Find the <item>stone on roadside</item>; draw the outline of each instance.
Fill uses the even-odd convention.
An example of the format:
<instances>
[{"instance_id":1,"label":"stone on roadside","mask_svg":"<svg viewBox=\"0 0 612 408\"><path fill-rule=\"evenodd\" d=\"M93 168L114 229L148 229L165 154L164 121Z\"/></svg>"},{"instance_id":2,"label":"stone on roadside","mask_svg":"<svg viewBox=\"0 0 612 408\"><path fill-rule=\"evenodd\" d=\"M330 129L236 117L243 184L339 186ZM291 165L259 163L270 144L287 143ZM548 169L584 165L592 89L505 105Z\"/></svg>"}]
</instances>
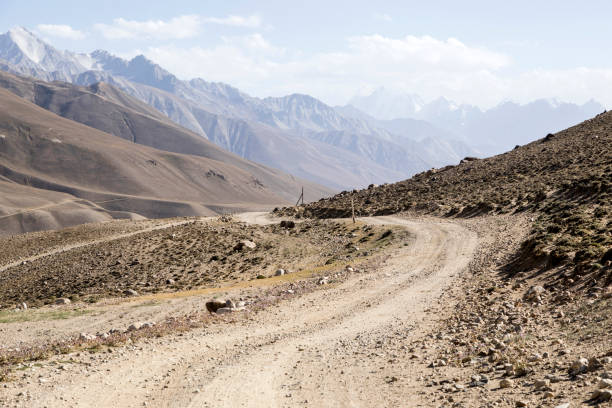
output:
<instances>
[{"instance_id":1,"label":"stone on roadside","mask_svg":"<svg viewBox=\"0 0 612 408\"><path fill-rule=\"evenodd\" d=\"M606 379L602 379L598 384L598 389L612 389L612 379L604 378Z\"/></svg>"},{"instance_id":2,"label":"stone on roadside","mask_svg":"<svg viewBox=\"0 0 612 408\"><path fill-rule=\"evenodd\" d=\"M140 329L144 326L143 325L142 323L134 323L130 325L127 330L128 332L131 331L135 331Z\"/></svg>"},{"instance_id":3,"label":"stone on roadside","mask_svg":"<svg viewBox=\"0 0 612 408\"><path fill-rule=\"evenodd\" d=\"M128 289L123 292L125 296L138 296L138 292L132 289Z\"/></svg>"},{"instance_id":4,"label":"stone on roadside","mask_svg":"<svg viewBox=\"0 0 612 408\"><path fill-rule=\"evenodd\" d=\"M571 375L575 375L587 371L589 362L586 358L580 358L573 362L570 367L569 372Z\"/></svg>"},{"instance_id":5,"label":"stone on roadside","mask_svg":"<svg viewBox=\"0 0 612 408\"><path fill-rule=\"evenodd\" d=\"M276 270L275 275L276 276L281 276L286 274L284 273L286 273L284 269L280 268Z\"/></svg>"},{"instance_id":6,"label":"stone on roadside","mask_svg":"<svg viewBox=\"0 0 612 408\"><path fill-rule=\"evenodd\" d=\"M510 388L514 386L514 384L513 380L509 379L502 379L499 384L499 387L503 389L504 388Z\"/></svg>"},{"instance_id":7,"label":"stone on roadside","mask_svg":"<svg viewBox=\"0 0 612 408\"><path fill-rule=\"evenodd\" d=\"M87 333L80 333L79 338L80 340L85 341L94 340L96 337Z\"/></svg>"},{"instance_id":8,"label":"stone on roadside","mask_svg":"<svg viewBox=\"0 0 612 408\"><path fill-rule=\"evenodd\" d=\"M232 309L236 308L236 306L234 302L230 299L227 299L225 303L225 306L228 308Z\"/></svg>"},{"instance_id":9,"label":"stone on roadside","mask_svg":"<svg viewBox=\"0 0 612 408\"><path fill-rule=\"evenodd\" d=\"M610 401L612 398L612 391L608 389L596 389L591 395L591 400L598 403Z\"/></svg>"},{"instance_id":10,"label":"stone on roadside","mask_svg":"<svg viewBox=\"0 0 612 408\"><path fill-rule=\"evenodd\" d=\"M528 403L526 401L522 400L518 400L515 402L515 406L518 407L527 407L528 405Z\"/></svg>"},{"instance_id":11,"label":"stone on roadside","mask_svg":"<svg viewBox=\"0 0 612 408\"><path fill-rule=\"evenodd\" d=\"M534 386L536 391L545 391L550 390L550 380L546 379L542 380L537 380L534 382Z\"/></svg>"},{"instance_id":12,"label":"stone on roadside","mask_svg":"<svg viewBox=\"0 0 612 408\"><path fill-rule=\"evenodd\" d=\"M58 298L55 302L56 305L63 305L70 304L71 302L71 300L67 298Z\"/></svg>"},{"instance_id":13,"label":"stone on roadside","mask_svg":"<svg viewBox=\"0 0 612 408\"><path fill-rule=\"evenodd\" d=\"M540 296L545 292L545 290L542 286L538 285L534 286L533 286L524 294L524 299L532 301L535 300L539 300Z\"/></svg>"}]
</instances>

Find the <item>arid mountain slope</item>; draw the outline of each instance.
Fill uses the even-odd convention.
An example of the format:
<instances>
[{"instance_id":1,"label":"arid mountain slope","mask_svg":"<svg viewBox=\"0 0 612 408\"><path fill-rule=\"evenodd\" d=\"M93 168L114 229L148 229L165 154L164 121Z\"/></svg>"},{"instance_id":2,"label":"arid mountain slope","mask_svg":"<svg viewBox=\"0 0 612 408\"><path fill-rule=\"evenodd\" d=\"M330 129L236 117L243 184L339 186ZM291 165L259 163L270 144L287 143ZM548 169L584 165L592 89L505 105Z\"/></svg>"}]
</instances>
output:
<instances>
[{"instance_id":1,"label":"arid mountain slope","mask_svg":"<svg viewBox=\"0 0 612 408\"><path fill-rule=\"evenodd\" d=\"M350 217L352 200L357 215L376 215L397 213L405 211L455 217L471 217L484 214L497 214L529 211L534 213L531 237L524 243L518 262L522 268L537 265L547 268L567 265L584 278L576 281L574 273L563 275L563 279L591 286L610 284L612 256L612 112L607 112L554 135L550 134L544 138L501 155L482 160L467 158L459 165L428 171L398 183L371 187L364 190L342 193L298 209L306 217ZM286 213L293 213L295 209L286 209Z\"/></svg>"},{"instance_id":2,"label":"arid mountain slope","mask_svg":"<svg viewBox=\"0 0 612 408\"><path fill-rule=\"evenodd\" d=\"M105 83L98 83L85 88L62 82L48 83L0 72L0 86L44 108L64 117L122 138L137 144L149 146L161 150L204 157L235 166L251 174L265 186L284 199L293 201L303 185L305 189L306 200L313 200L330 194L331 190L307 181L297 179L277 170L245 160L220 148L199 135L177 125L164 115L142 102Z\"/></svg>"},{"instance_id":3,"label":"arid mountain slope","mask_svg":"<svg viewBox=\"0 0 612 408\"><path fill-rule=\"evenodd\" d=\"M186 215L210 215L227 208L264 208L288 202L277 195L251 174L230 164L202 157L166 152L136 144L58 116L0 88L0 175L7 180L39 189L65 193L94 203L87 204L93 207L101 207L109 214L116 211L136 214L147 217L164 217ZM20 191L8 188L7 193L11 195L12 207L5 204L6 209L2 215L7 215L16 208L30 209L31 203L19 201ZM54 202L63 199L52 193L44 198ZM96 216L88 221L100 221Z\"/></svg>"}]
</instances>

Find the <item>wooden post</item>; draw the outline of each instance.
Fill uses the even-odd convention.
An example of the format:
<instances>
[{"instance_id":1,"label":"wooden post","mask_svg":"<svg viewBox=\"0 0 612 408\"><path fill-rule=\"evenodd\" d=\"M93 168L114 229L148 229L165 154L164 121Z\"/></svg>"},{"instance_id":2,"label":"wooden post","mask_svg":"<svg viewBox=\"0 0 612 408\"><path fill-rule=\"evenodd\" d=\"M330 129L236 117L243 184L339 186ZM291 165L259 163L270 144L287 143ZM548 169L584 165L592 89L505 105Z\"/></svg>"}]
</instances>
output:
<instances>
[{"instance_id":1,"label":"wooden post","mask_svg":"<svg viewBox=\"0 0 612 408\"><path fill-rule=\"evenodd\" d=\"M354 201L353 197L351 197L351 198L351 204L352 216L352 220L354 224L356 222L355 219Z\"/></svg>"},{"instance_id":2,"label":"wooden post","mask_svg":"<svg viewBox=\"0 0 612 408\"><path fill-rule=\"evenodd\" d=\"M300 204L300 200L303 206L304 203L304 199L303 197L304 195L303 190L303 186L302 185L301 194L298 199L296 203L296 207Z\"/></svg>"}]
</instances>

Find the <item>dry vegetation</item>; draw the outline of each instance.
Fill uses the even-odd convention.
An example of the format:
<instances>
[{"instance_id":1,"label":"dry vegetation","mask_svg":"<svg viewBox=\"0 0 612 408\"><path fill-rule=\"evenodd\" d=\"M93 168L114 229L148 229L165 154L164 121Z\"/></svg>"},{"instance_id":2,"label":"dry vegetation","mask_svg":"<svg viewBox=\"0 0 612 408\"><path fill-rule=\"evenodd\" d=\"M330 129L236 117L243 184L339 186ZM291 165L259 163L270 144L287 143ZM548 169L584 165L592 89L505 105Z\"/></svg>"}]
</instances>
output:
<instances>
[{"instance_id":1,"label":"dry vegetation","mask_svg":"<svg viewBox=\"0 0 612 408\"><path fill-rule=\"evenodd\" d=\"M231 283L273 276L278 268L296 273L306 267L350 261L368 254L388 244L390 240L388 229L341 222L309 221L297 224L292 228L283 228L278 225L254 226L220 219L215 221L195 221L179 226L141 233L137 235L94 244L45 257L10 268L0 273L0 305L11 308L23 302L33 307L52 303L58 298L68 298L72 300L95 301L104 297L130 296L135 291L139 294L180 291L220 286ZM46 234L51 244L67 234L61 231ZM11 250L11 244L21 246L21 238L5 240L2 245ZM245 240L255 243L255 248L251 249L241 244ZM400 230L397 234L406 234Z\"/></svg>"}]
</instances>

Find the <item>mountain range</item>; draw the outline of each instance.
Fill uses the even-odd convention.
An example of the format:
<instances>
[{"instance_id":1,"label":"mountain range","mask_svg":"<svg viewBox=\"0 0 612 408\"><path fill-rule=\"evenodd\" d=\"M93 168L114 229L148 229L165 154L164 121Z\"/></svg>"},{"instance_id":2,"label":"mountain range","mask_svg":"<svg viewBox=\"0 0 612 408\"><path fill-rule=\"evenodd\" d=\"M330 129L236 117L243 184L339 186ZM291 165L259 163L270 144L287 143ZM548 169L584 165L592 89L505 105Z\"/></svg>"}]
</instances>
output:
<instances>
[{"instance_id":1,"label":"mountain range","mask_svg":"<svg viewBox=\"0 0 612 408\"><path fill-rule=\"evenodd\" d=\"M406 126L399 132L392 132L376 123L345 113L307 95L295 94L278 98L254 98L224 83L208 82L202 79L182 80L140 55L128 61L101 50L86 54L57 50L26 29L17 27L0 36L0 70L48 81L58 80L84 86L91 86L102 82L113 86L154 108L178 124L198 134L221 147L245 158L336 189L350 188L401 179L428 168L459 161L466 153L478 153L459 140L448 138L445 131L432 127L426 137L418 137L420 124L414 128Z\"/></svg>"},{"instance_id":2,"label":"mountain range","mask_svg":"<svg viewBox=\"0 0 612 408\"><path fill-rule=\"evenodd\" d=\"M332 193L329 189L247 160L224 150L199 135L177 125L155 109L105 83L84 87L62 82L47 82L0 72L0 227L0 233L13 233L61 227L116 218L151 218L216 214L257 208L264 209L294 202L303 186L306 200L314 200Z\"/></svg>"},{"instance_id":3,"label":"mountain range","mask_svg":"<svg viewBox=\"0 0 612 408\"><path fill-rule=\"evenodd\" d=\"M525 144L542 137L549 133L554 133L581 122L605 110L601 104L593 100L580 105L562 102L555 99L541 99L525 104L520 104L508 101L489 109L483 110L476 106L465 104L458 104L442 97L426 103L419 95L399 93L381 87L369 95L353 97L348 106L366 113L381 126L395 133L402 133L403 125L407 119L424 121L448 133L447 138L459 140L478 151L485 156L499 154L520 145ZM387 123L392 127L387 127L382 123Z\"/></svg>"}]
</instances>

